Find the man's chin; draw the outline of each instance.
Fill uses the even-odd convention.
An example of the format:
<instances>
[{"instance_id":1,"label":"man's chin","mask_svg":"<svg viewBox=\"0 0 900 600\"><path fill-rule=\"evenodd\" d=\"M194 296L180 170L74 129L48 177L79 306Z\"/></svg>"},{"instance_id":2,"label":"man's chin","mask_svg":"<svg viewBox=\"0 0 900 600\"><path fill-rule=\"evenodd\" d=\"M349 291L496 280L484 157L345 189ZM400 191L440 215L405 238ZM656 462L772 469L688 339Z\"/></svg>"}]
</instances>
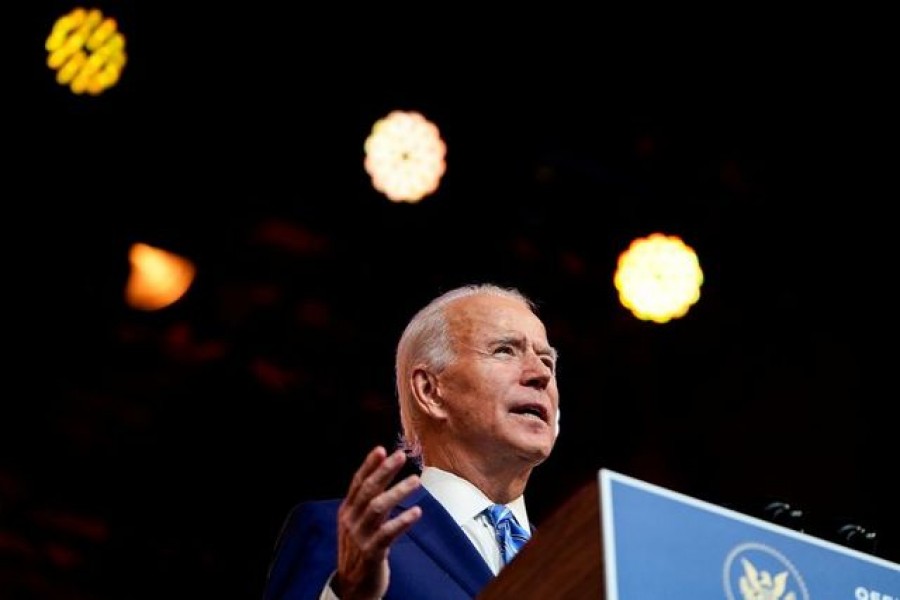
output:
<instances>
[{"instance_id":1,"label":"man's chin","mask_svg":"<svg viewBox=\"0 0 900 600\"><path fill-rule=\"evenodd\" d=\"M544 461L549 457L554 445L554 440L545 440L536 443L534 440L530 440L529 443L524 443L519 446L519 455L526 460L532 465L537 465Z\"/></svg>"}]
</instances>

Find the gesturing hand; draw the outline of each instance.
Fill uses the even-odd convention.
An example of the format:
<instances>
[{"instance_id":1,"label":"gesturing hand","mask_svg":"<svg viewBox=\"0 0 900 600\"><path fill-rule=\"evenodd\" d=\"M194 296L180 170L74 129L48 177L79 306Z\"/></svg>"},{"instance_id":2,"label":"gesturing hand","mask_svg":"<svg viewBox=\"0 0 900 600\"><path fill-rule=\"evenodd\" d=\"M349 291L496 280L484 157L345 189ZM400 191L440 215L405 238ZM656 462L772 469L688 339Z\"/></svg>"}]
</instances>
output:
<instances>
[{"instance_id":1,"label":"gesturing hand","mask_svg":"<svg viewBox=\"0 0 900 600\"><path fill-rule=\"evenodd\" d=\"M383 446L372 449L354 475L347 495L341 504L338 514L338 567L333 583L334 590L341 600L378 600L386 593L390 576L387 558L391 544L421 517L421 508L414 506L391 518L390 513L399 502L421 484L418 475L410 475L391 487L388 487L405 463L407 457L400 449L389 455Z\"/></svg>"}]
</instances>

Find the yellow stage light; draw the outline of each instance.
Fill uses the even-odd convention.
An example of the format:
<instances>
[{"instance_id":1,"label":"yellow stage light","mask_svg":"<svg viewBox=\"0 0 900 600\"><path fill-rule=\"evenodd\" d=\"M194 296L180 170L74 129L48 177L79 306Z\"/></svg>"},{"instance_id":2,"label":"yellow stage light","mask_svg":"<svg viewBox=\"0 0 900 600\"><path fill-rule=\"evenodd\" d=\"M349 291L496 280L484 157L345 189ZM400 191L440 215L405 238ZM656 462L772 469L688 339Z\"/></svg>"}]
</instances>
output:
<instances>
[{"instance_id":1,"label":"yellow stage light","mask_svg":"<svg viewBox=\"0 0 900 600\"><path fill-rule=\"evenodd\" d=\"M47 65L56 72L56 79L59 84L68 86L76 94L88 93L95 96L118 82L127 60L125 49L125 38L117 29L117 21L104 15L97 9L76 8L56 21L45 44L48 55Z\"/></svg>"},{"instance_id":2,"label":"yellow stage light","mask_svg":"<svg viewBox=\"0 0 900 600\"><path fill-rule=\"evenodd\" d=\"M446 146L437 127L418 112L407 112L396 110L376 122L364 145L365 157L364 166L375 188L387 196L391 201L415 203L436 190L446 169Z\"/></svg>"},{"instance_id":3,"label":"yellow stage light","mask_svg":"<svg viewBox=\"0 0 900 600\"><path fill-rule=\"evenodd\" d=\"M699 299L703 276L696 253L678 237L655 233L646 237L634 240L626 251L620 255L614 279L615 286L619 293L620 302L639 319L663 323L675 318L681 318Z\"/></svg>"}]
</instances>

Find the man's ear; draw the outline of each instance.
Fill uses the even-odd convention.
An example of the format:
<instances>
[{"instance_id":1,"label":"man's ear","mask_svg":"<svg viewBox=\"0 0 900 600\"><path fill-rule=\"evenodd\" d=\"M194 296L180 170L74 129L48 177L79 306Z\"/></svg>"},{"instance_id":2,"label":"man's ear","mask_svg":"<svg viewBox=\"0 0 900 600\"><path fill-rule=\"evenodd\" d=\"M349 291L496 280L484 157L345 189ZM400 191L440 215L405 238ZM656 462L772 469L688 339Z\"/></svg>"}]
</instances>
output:
<instances>
[{"instance_id":1,"label":"man's ear","mask_svg":"<svg viewBox=\"0 0 900 600\"><path fill-rule=\"evenodd\" d=\"M433 418L441 419L445 418L446 414L440 391L439 381L436 375L424 366L418 366L413 369L411 378L413 394L421 412L428 415Z\"/></svg>"}]
</instances>

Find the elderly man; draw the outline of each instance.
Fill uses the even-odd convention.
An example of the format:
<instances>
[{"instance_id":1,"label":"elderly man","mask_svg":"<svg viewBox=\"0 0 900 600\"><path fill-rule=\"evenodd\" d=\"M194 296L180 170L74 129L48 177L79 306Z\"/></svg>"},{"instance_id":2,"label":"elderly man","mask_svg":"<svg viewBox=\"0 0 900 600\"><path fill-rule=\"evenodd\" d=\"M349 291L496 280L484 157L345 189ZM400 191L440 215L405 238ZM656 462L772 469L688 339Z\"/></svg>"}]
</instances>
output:
<instances>
[{"instance_id":1,"label":"elderly man","mask_svg":"<svg viewBox=\"0 0 900 600\"><path fill-rule=\"evenodd\" d=\"M311 599L360 599L445 600L474 598L526 540L531 530L523 495L533 468L547 459L556 442L559 393L555 376L556 354L532 302L519 291L490 284L462 286L437 297L415 315L400 338L396 354L396 382L403 433L401 448L390 453L380 446L371 450L353 477L345 498L301 503L292 510L282 530L266 584L264 600ZM415 460L422 472L396 480L407 459Z\"/></svg>"}]
</instances>

